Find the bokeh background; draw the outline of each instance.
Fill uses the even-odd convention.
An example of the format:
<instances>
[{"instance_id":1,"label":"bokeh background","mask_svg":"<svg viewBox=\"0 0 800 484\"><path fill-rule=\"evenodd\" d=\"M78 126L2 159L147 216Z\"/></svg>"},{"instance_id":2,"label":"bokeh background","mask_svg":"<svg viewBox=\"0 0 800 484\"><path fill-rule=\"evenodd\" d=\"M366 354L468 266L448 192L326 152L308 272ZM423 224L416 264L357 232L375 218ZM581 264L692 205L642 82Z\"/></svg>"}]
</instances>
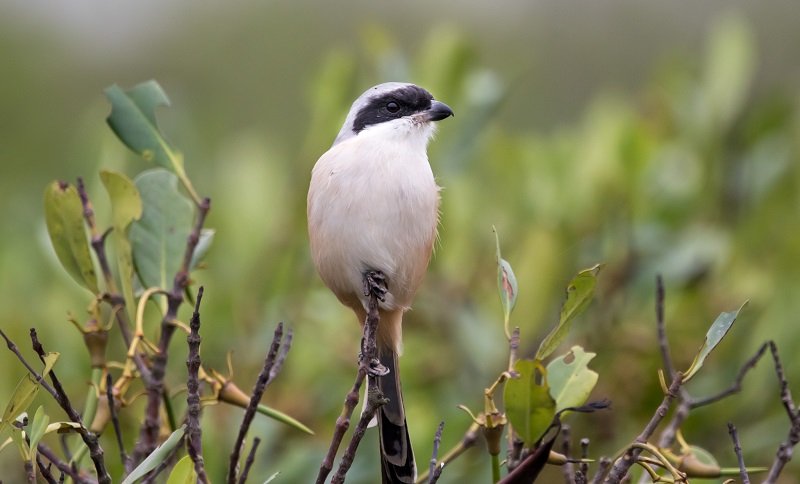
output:
<instances>
[{"instance_id":1,"label":"bokeh background","mask_svg":"<svg viewBox=\"0 0 800 484\"><path fill-rule=\"evenodd\" d=\"M68 311L81 319L91 296L70 280L53 257L42 220L42 191L50 180L84 177L103 221L108 206L97 173L102 166L135 175L147 167L119 144L103 121L109 109L102 88L157 79L171 97L173 109L159 111L161 127L186 156L187 170L199 192L214 200L208 225L218 230L205 270L195 276L206 288L203 310L203 359L208 366L224 370L226 352L232 350L238 384L250 389L277 320L294 327L295 344L281 376L270 388L264 400L310 425L318 433L311 438L260 417L251 432L264 440L252 475L264 478L280 470L279 482L311 482L326 448L344 396L352 383L359 331L351 315L323 288L310 263L305 232L305 197L311 166L332 142L352 99L369 86L389 80L415 81L452 106L457 116L442 123L430 150L433 169L444 189L439 247L413 312L407 315L402 369L408 416L418 462L427 462L437 423L446 420L443 448L454 446L470 423L457 404L480 410L483 392L504 366L507 354L495 281L493 224L500 234L503 254L516 270L521 295L511 321L522 328L523 354L530 355L556 319L566 284L578 270L603 261L597 297L567 340L598 354L591 366L601 375L593 397L613 399L613 409L600 415L570 417L574 436L591 438L591 456L610 455L639 432L661 399L654 320L654 277L664 274L669 335L678 367L687 367L716 314L752 302L689 389L700 397L726 388L740 366L766 338L777 340L794 393L800 394L798 315L800 311L800 32L795 1L708 1L697 5L619 0L589 2L537 1L346 2L141 0L133 2L3 0L0 4L0 227L0 327L24 345L28 327L37 326L48 349L63 353L57 368L79 406L90 375L80 336L67 321ZM748 465L768 465L788 429L771 365L765 360L746 378L743 393L692 414L685 426L685 439L711 451L724 466L736 465L725 422L737 424ZM221 479L242 411L210 406L203 417L207 464L215 481ZM446 469L441 482L489 482L489 461L482 444ZM375 482L378 442L369 434L351 472L351 482ZM23 369L7 351L0 352L0 400L4 406ZM0 453L0 478L15 483L24 476L15 449ZM185 376L185 345L179 336L173 341L171 384L178 387ZM143 400L122 411L126 445L131 449ZM113 438L104 436L109 462L119 472ZM786 470L783 483L799 482L796 461Z\"/></svg>"}]
</instances>

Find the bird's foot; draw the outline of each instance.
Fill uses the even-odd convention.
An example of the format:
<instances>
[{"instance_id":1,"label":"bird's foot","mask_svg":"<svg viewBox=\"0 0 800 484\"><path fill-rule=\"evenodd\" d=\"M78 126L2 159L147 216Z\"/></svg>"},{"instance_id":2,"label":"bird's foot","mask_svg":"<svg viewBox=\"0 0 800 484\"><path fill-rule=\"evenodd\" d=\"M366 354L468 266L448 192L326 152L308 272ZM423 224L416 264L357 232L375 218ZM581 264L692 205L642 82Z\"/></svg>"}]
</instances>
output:
<instances>
[{"instance_id":1,"label":"bird's foot","mask_svg":"<svg viewBox=\"0 0 800 484\"><path fill-rule=\"evenodd\" d=\"M372 377L383 377L389 373L389 369L380 363L379 359L373 357L368 363L366 369L367 374Z\"/></svg>"},{"instance_id":2,"label":"bird's foot","mask_svg":"<svg viewBox=\"0 0 800 484\"><path fill-rule=\"evenodd\" d=\"M386 277L381 271L374 270L370 270L364 273L364 296L369 296L373 295L382 302L385 302L385 296L388 291Z\"/></svg>"}]
</instances>

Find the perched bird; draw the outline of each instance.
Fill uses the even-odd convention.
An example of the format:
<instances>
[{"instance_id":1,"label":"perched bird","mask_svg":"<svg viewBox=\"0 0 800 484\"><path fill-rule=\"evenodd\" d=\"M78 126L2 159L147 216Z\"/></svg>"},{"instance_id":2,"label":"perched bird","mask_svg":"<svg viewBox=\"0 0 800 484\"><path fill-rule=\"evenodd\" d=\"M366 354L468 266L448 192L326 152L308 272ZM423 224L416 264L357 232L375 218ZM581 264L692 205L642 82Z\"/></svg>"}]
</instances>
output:
<instances>
[{"instance_id":1,"label":"perched bird","mask_svg":"<svg viewBox=\"0 0 800 484\"><path fill-rule=\"evenodd\" d=\"M406 425L397 360L402 351L402 319L422 281L430 259L437 232L440 192L428 161L427 146L435 130L434 123L454 114L446 104L435 100L428 91L413 84L390 82L372 87L355 100L336 139L330 149L320 157L313 168L307 202L308 230L313 261L323 281L343 304L352 309L363 327L367 313L368 297L363 294L365 273L376 271L383 275L387 291L379 306L377 341L380 362L390 373L378 380L379 387L389 401L378 410L377 420L379 427L383 483L413 483L416 477L416 468Z\"/></svg>"}]
</instances>

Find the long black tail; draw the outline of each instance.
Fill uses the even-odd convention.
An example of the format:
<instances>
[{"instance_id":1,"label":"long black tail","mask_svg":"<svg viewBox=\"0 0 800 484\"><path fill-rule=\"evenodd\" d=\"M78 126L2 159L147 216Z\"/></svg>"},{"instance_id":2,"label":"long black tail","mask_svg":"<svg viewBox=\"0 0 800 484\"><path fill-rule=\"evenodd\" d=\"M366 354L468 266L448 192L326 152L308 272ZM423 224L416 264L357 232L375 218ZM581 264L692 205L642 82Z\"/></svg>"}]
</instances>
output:
<instances>
[{"instance_id":1,"label":"long black tail","mask_svg":"<svg viewBox=\"0 0 800 484\"><path fill-rule=\"evenodd\" d=\"M389 401L378 410L378 422L380 438L382 469L382 484L412 484L416 480L417 472L410 440L407 428L401 390L400 378L398 372L397 353L383 346L380 350L380 361L389 371L388 375L378 378L378 386Z\"/></svg>"}]
</instances>

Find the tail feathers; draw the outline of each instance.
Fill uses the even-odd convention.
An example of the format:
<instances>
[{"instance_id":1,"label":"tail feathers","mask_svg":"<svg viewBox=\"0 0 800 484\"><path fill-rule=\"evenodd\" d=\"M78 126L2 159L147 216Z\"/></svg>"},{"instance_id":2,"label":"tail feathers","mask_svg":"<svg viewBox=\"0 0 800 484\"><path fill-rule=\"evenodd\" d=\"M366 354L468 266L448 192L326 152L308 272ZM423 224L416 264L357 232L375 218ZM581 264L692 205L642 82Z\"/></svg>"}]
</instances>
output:
<instances>
[{"instance_id":1,"label":"tail feathers","mask_svg":"<svg viewBox=\"0 0 800 484\"><path fill-rule=\"evenodd\" d=\"M380 358L382 364L389 370L389 374L378 379L379 387L389 401L378 410L378 423L380 439L383 484L407 484L412 483L416 480L417 474L414 458L405 418L397 360L397 353L382 346Z\"/></svg>"}]
</instances>

